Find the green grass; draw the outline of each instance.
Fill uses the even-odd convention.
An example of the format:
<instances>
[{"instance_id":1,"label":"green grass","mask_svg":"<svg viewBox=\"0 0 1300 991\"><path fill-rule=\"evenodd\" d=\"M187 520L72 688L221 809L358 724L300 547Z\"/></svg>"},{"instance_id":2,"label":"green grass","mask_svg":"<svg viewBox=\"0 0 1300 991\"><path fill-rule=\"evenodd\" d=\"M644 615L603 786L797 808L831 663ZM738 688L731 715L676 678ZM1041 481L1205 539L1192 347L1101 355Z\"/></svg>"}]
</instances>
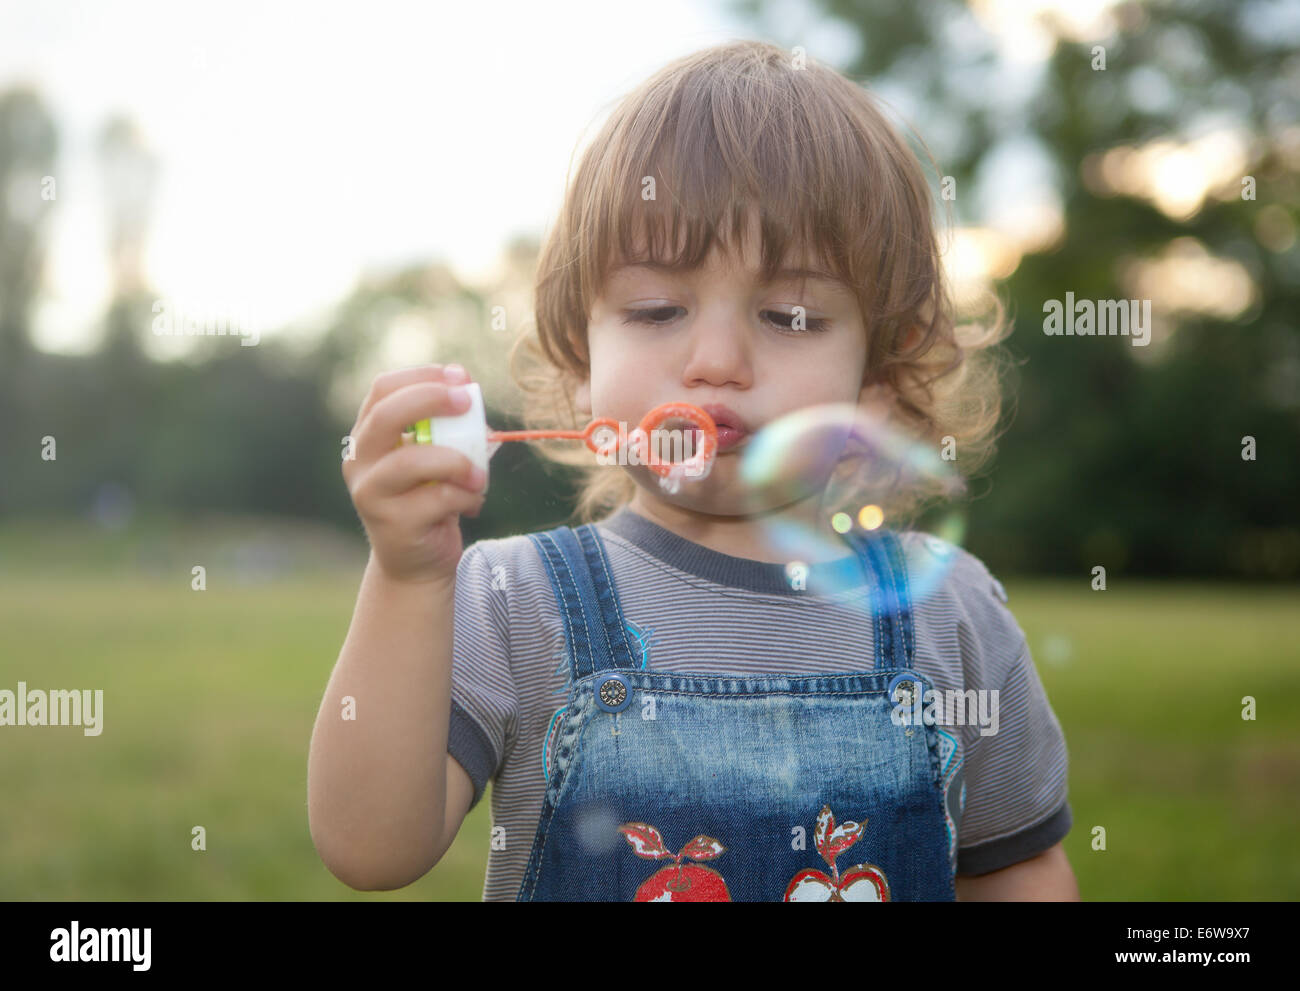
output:
<instances>
[{"instance_id":1,"label":"green grass","mask_svg":"<svg viewBox=\"0 0 1300 991\"><path fill-rule=\"evenodd\" d=\"M1064 844L1086 900L1292 900L1300 897L1300 846L1294 842L1294 824L1300 817L1300 597L1297 588L1118 583L1095 593L1083 579L1075 584L1035 581L1006 582L1012 607L1035 653L1037 667L1065 735L1070 758L1070 798L1075 824ZM1242 720L1244 696L1256 699L1256 719ZM1105 828L1106 850L1092 849L1093 828Z\"/></svg>"},{"instance_id":2,"label":"green grass","mask_svg":"<svg viewBox=\"0 0 1300 991\"><path fill-rule=\"evenodd\" d=\"M0 727L0 898L20 900L479 900L490 839L490 798L475 807L443 862L417 883L395 892L357 893L330 876L312 847L306 816L307 751L316 711L349 622L366 549L345 540L327 555L351 567L323 567L317 544L301 540L281 559L299 570L274 579L238 580L237 528L183 534L168 528L103 540L70 525L49 545L30 538L31 528L0 530L0 688L104 688L104 734L86 738L79 727ZM1300 810L1300 597L1295 588L1113 583L1107 592L1091 592L1086 577L1075 583L1007 581L1010 605L1024 628L1069 747L1073 830L1064 842L1086 899L1300 899L1300 845L1293 841ZM207 591L190 590L189 566L209 560ZM191 851L191 828L206 827L207 850ZM1258 719L1243 722L1241 698L1256 698ZM1106 828L1106 850L1090 848L1095 825Z\"/></svg>"}]
</instances>

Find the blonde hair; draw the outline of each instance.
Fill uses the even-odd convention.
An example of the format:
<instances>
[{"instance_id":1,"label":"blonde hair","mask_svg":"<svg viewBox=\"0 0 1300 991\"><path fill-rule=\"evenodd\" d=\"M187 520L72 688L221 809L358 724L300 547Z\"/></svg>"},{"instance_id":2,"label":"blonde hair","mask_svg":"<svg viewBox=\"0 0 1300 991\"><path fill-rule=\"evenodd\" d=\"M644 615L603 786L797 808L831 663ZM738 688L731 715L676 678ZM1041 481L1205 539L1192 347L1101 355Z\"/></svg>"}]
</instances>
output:
<instances>
[{"instance_id":1,"label":"blonde hair","mask_svg":"<svg viewBox=\"0 0 1300 991\"><path fill-rule=\"evenodd\" d=\"M880 386L891 402L890 420L923 442L955 439L962 473L971 474L989 458L1001 406L997 354L988 349L1005 336L1002 304L994 297L991 323L961 327L955 323L931 213L932 198L920 163L878 107L875 97L836 71L808 59L806 67L792 68L789 54L772 44L743 40L703 50L668 64L622 100L583 155L540 254L534 301L535 324L518 339L510 354L511 373L522 391L524 423L532 429L581 429L573 391L590 374L586 330L593 304L613 263L636 256L638 236L651 258L688 271L703 263L716 242L725 249L742 235L747 210L759 211L763 278L771 278L793 250L805 249L854 291L868 331L866 385ZM630 501L636 485L627 472L598 465L582 445L540 445L533 448L555 464L579 466L576 517L589 523ZM917 491L890 508L893 513L919 506L928 493ZM642 199L645 176L654 176L656 197Z\"/></svg>"}]
</instances>

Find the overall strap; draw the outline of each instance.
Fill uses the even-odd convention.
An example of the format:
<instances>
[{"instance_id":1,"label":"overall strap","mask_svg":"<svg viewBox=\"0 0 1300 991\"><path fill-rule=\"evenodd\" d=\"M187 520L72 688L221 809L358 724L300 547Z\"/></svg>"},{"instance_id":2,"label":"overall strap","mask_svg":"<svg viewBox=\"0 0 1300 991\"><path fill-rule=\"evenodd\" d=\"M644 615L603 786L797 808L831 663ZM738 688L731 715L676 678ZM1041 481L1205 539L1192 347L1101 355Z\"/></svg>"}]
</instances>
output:
<instances>
[{"instance_id":1,"label":"overall strap","mask_svg":"<svg viewBox=\"0 0 1300 991\"><path fill-rule=\"evenodd\" d=\"M865 560L870 581L869 593L875 643L873 670L877 671L913 669L915 649L911 602L906 560L900 540L892 531L882 529L865 535L848 534L850 541Z\"/></svg>"},{"instance_id":2,"label":"overall strap","mask_svg":"<svg viewBox=\"0 0 1300 991\"><path fill-rule=\"evenodd\" d=\"M635 667L631 647L603 544L593 525L587 524L574 529L564 526L528 535L537 547L549 573L564 623L573 681L599 671L614 668L631 669Z\"/></svg>"}]
</instances>

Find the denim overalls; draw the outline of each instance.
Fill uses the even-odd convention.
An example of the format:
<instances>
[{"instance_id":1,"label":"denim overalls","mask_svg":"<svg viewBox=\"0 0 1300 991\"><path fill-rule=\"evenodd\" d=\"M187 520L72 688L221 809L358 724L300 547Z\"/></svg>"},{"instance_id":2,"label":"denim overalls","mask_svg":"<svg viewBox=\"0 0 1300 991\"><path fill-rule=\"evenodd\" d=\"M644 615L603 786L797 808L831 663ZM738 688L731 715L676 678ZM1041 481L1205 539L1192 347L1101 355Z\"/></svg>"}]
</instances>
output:
<instances>
[{"instance_id":1,"label":"denim overalls","mask_svg":"<svg viewBox=\"0 0 1300 991\"><path fill-rule=\"evenodd\" d=\"M936 727L915 719L906 727L890 719L895 700L918 707L923 680L910 670L914 648L905 559L897 536L885 530L848 538L867 569L875 646L873 667L860 673L786 677L709 677L638 669L602 540L593 525L530 534L548 569L565 624L570 670L568 700L555 735L542 811L518 901L867 901L954 900L954 875L944 811ZM699 650L707 653L709 632L702 629Z\"/></svg>"}]
</instances>

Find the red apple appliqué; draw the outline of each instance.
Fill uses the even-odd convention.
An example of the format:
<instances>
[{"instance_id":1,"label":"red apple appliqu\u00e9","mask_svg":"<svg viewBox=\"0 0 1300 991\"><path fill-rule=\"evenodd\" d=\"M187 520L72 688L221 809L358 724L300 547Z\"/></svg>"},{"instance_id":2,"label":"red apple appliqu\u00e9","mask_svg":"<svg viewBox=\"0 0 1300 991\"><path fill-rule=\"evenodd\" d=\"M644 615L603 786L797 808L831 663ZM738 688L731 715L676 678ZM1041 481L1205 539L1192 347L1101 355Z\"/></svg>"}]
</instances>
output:
<instances>
[{"instance_id":1,"label":"red apple appliqu\u00e9","mask_svg":"<svg viewBox=\"0 0 1300 991\"><path fill-rule=\"evenodd\" d=\"M637 821L618 827L638 856L654 860L672 860L674 864L657 872L639 887L634 898L635 902L695 902L702 901L725 902L731 901L725 881L719 873L709 868L692 864L682 864L683 857L698 861L715 859L726 850L721 843L712 837L701 835L694 838L676 855L666 847L660 834L654 827Z\"/></svg>"},{"instance_id":2,"label":"red apple appliqu\u00e9","mask_svg":"<svg viewBox=\"0 0 1300 991\"><path fill-rule=\"evenodd\" d=\"M815 840L818 851L831 869L832 875L811 868L798 871L787 887L784 900L788 902L805 901L856 901L885 902L889 900L889 886L884 874L877 866L869 864L859 864L849 868L841 875L835 865L836 857L860 840L866 818L860 823L848 821L837 826L829 806L824 806L818 817L815 832Z\"/></svg>"}]
</instances>

